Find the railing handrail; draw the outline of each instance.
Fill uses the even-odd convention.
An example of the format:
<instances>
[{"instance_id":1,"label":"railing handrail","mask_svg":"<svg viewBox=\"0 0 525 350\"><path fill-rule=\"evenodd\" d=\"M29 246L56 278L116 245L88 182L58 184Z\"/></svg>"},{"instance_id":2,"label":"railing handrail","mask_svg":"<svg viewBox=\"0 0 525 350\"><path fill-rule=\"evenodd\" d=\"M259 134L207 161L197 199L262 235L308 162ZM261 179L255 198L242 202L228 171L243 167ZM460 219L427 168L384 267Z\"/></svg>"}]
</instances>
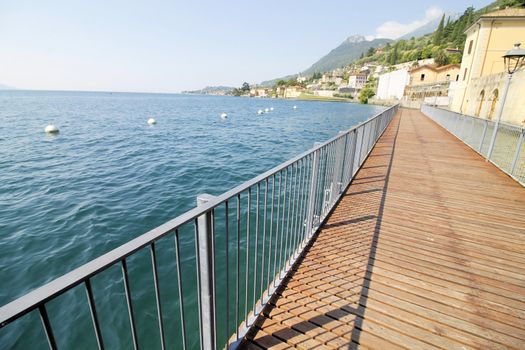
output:
<instances>
[{"instance_id":1,"label":"railing handrail","mask_svg":"<svg viewBox=\"0 0 525 350\"><path fill-rule=\"evenodd\" d=\"M508 123L494 121L453 111L448 109L440 108L424 103L421 107L421 111L456 137L523 186L525 186L525 158L521 147L525 144L525 126L516 125ZM477 125L483 126L477 129ZM492 128L491 132L488 128Z\"/></svg>"},{"instance_id":2,"label":"railing handrail","mask_svg":"<svg viewBox=\"0 0 525 350\"><path fill-rule=\"evenodd\" d=\"M173 219L121 245L106 253L43 285L0 307L0 328L37 308L48 301L82 283L95 275L166 235L170 234L183 225L197 218L248 189L254 185L268 178L300 160L312 154L320 149L379 117L398 106L394 105L362 122L297 156L271 169L216 197L204 204L189 210Z\"/></svg>"},{"instance_id":3,"label":"railing handrail","mask_svg":"<svg viewBox=\"0 0 525 350\"><path fill-rule=\"evenodd\" d=\"M495 121L486 118L482 118L478 116L474 116L467 114L458 112L448 109L432 105L433 104L426 104L426 103L422 105L424 105L440 110L455 114L461 116L470 118L482 121L484 122L495 123ZM525 126L518 125L509 123L504 121L500 121L499 125L503 125L508 127L515 128L523 130L525 130Z\"/></svg>"}]
</instances>

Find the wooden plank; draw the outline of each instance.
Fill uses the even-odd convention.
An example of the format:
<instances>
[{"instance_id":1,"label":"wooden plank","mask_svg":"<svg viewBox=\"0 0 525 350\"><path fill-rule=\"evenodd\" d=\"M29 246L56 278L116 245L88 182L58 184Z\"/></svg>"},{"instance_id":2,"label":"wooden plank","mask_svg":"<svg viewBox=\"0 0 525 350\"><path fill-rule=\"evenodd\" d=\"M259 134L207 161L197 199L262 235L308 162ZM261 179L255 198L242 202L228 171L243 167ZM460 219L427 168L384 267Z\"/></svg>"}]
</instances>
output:
<instances>
[{"instance_id":1,"label":"wooden plank","mask_svg":"<svg viewBox=\"0 0 525 350\"><path fill-rule=\"evenodd\" d=\"M379 141L294 273L284 284L285 288L257 324L254 335L244 347L271 349L357 349L417 349L474 349L525 348L525 255L525 189L482 158L446 131L417 111L401 110Z\"/></svg>"}]
</instances>

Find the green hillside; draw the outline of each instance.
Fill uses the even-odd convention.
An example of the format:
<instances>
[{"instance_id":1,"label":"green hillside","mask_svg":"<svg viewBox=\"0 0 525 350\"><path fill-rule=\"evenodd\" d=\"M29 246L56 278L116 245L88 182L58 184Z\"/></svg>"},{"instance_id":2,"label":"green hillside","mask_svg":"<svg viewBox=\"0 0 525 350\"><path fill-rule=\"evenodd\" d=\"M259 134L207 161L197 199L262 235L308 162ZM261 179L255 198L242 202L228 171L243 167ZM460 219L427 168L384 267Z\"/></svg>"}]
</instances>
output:
<instances>
[{"instance_id":1,"label":"green hillside","mask_svg":"<svg viewBox=\"0 0 525 350\"><path fill-rule=\"evenodd\" d=\"M360 65L371 63L390 65L429 58L434 58L438 65L443 65L461 62L462 54L466 37L464 33L466 29L474 23L483 14L507 7L521 7L525 6L525 0L500 0L492 3L476 11L473 7L468 7L460 17L456 20L452 20L443 16L435 32L418 38L412 38L408 40L399 40L393 43L386 44L383 50L372 52L372 51L353 62L353 64ZM460 53L455 53L452 49L457 49Z\"/></svg>"},{"instance_id":2,"label":"green hillside","mask_svg":"<svg viewBox=\"0 0 525 350\"><path fill-rule=\"evenodd\" d=\"M317 72L325 72L348 65L357 59L371 48L376 48L393 41L389 39L376 39L369 41L361 36L353 36L348 38L342 43L302 73L304 75L311 75Z\"/></svg>"}]
</instances>

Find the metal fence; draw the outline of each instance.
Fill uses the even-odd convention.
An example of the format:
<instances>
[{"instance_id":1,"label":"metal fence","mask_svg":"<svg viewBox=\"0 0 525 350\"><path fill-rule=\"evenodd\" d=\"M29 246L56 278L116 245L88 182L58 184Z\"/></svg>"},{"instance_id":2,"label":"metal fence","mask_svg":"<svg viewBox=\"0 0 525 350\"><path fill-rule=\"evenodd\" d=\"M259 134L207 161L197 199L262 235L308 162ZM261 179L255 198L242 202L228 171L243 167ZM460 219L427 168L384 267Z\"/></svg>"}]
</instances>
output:
<instances>
[{"instance_id":1,"label":"metal fence","mask_svg":"<svg viewBox=\"0 0 525 350\"><path fill-rule=\"evenodd\" d=\"M421 111L446 129L499 168L523 185L525 185L525 127L500 122L495 134L495 141L491 143L494 132L495 122L490 120L474 117L427 105L422 105Z\"/></svg>"},{"instance_id":2,"label":"metal fence","mask_svg":"<svg viewBox=\"0 0 525 350\"><path fill-rule=\"evenodd\" d=\"M66 337L79 326L61 322L65 313L84 312L87 320L81 332L100 348L149 348L154 345L161 348L204 349L235 348L245 334L312 237L334 206L397 111L399 106L394 106L302 154L217 197L202 195L197 198L197 207L64 275L0 308L0 328L13 327L12 333L32 332L48 342L50 349L74 347L74 341ZM141 300L149 288L153 306L144 313ZM21 319L30 314L42 325L30 326ZM111 289L98 280L105 274L111 274ZM122 328L117 334L109 329L118 325ZM61 299L77 290L77 297ZM148 332L142 328L148 321Z\"/></svg>"}]
</instances>

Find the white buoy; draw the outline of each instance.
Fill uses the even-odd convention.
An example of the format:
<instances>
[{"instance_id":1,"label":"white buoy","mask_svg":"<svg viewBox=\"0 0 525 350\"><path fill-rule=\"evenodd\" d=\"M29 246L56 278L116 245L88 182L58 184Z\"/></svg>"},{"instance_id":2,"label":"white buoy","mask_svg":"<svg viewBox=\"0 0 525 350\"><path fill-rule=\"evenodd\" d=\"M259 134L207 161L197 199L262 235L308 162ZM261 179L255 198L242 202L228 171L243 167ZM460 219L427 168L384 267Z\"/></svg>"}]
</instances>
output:
<instances>
[{"instance_id":1,"label":"white buoy","mask_svg":"<svg viewBox=\"0 0 525 350\"><path fill-rule=\"evenodd\" d=\"M265 113L269 113L270 109L269 111L269 108L265 108Z\"/></svg>"},{"instance_id":2,"label":"white buoy","mask_svg":"<svg viewBox=\"0 0 525 350\"><path fill-rule=\"evenodd\" d=\"M223 113L220 115L221 119L227 119L228 116L227 113Z\"/></svg>"},{"instance_id":3,"label":"white buoy","mask_svg":"<svg viewBox=\"0 0 525 350\"><path fill-rule=\"evenodd\" d=\"M258 115L260 115L264 113L263 110L259 109L257 112Z\"/></svg>"},{"instance_id":4,"label":"white buoy","mask_svg":"<svg viewBox=\"0 0 525 350\"><path fill-rule=\"evenodd\" d=\"M153 118L149 118L147 121L147 122L149 125L153 125L156 124L156 120Z\"/></svg>"},{"instance_id":5,"label":"white buoy","mask_svg":"<svg viewBox=\"0 0 525 350\"><path fill-rule=\"evenodd\" d=\"M44 130L46 132L44 133L53 134L58 133L59 131L58 127L56 125L50 124L51 125L47 125Z\"/></svg>"},{"instance_id":6,"label":"white buoy","mask_svg":"<svg viewBox=\"0 0 525 350\"><path fill-rule=\"evenodd\" d=\"M294 104L293 109L297 109L297 105L296 107Z\"/></svg>"},{"instance_id":7,"label":"white buoy","mask_svg":"<svg viewBox=\"0 0 525 350\"><path fill-rule=\"evenodd\" d=\"M270 111L273 111L274 109L274 107L270 107Z\"/></svg>"}]
</instances>

